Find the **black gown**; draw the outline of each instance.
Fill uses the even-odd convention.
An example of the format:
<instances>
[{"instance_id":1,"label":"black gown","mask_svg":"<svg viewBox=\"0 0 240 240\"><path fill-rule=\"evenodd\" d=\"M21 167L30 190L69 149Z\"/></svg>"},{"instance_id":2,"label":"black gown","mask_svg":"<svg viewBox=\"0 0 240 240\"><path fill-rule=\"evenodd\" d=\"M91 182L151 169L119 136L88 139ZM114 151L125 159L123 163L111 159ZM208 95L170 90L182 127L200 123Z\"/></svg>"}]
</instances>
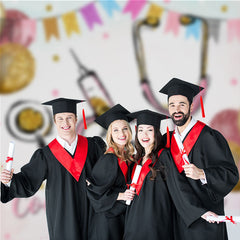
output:
<instances>
[{"instance_id":1,"label":"black gown","mask_svg":"<svg viewBox=\"0 0 240 240\"><path fill-rule=\"evenodd\" d=\"M127 208L125 220L124 240L144 240L148 239L155 240L173 240L173 228L174 206L171 199L166 183L163 179L161 172L157 170L157 175L155 179L151 180L152 173L150 170L144 179L139 195L135 195L133 200ZM160 161L157 161L154 167L156 169L160 169L161 167Z\"/></svg>"},{"instance_id":2,"label":"black gown","mask_svg":"<svg viewBox=\"0 0 240 240\"><path fill-rule=\"evenodd\" d=\"M195 194L195 196L190 195L185 198L185 201L191 203L192 202L192 197L197 197L202 205L202 207L219 215L224 215L224 198L233 188L237 184L239 177L237 168L235 164L230 150L226 140L218 131L214 130L207 126L205 126L201 132L196 142L190 152L188 157L190 162L194 164L199 168L204 170L208 184L202 184L200 180L194 180L185 176L184 172L179 173L174 162L170 163L169 172L171 172L168 177L175 176L171 179L177 179L181 175L190 186ZM226 240L227 238L226 223L211 224L200 218L195 221L191 224L186 224L181 215L177 213L176 217L175 232L176 239L181 240L203 240L208 239L215 240ZM176 180L174 184L179 185L180 183Z\"/></svg>"},{"instance_id":3,"label":"black gown","mask_svg":"<svg viewBox=\"0 0 240 240\"><path fill-rule=\"evenodd\" d=\"M124 192L126 189L126 176L128 168L127 164L124 161L125 167L125 172L121 170L118 161L119 161L116 155L112 153L107 153L102 156L97 162L93 169L92 174L91 183L88 187L88 192L87 192L90 203L94 209L94 213L91 219L90 224L89 240L121 240L123 236L124 226L124 219L126 207L125 202L117 200L119 192Z\"/></svg>"},{"instance_id":4,"label":"black gown","mask_svg":"<svg viewBox=\"0 0 240 240\"><path fill-rule=\"evenodd\" d=\"M46 187L45 191L46 201L46 213L50 240L87 240L87 238L89 215L91 215L91 210L87 196L86 178L90 176L92 168L98 158L103 154L103 150L96 144L95 137L91 138L87 138L88 144L87 157L79 179L77 182L73 177L55 157L48 146L38 149L33 155L29 163L22 167L20 172L13 175L12 181L10 187L1 184L1 201L5 203L15 198L22 198L29 197L35 194L41 186L42 182L46 179Z\"/></svg>"}]
</instances>

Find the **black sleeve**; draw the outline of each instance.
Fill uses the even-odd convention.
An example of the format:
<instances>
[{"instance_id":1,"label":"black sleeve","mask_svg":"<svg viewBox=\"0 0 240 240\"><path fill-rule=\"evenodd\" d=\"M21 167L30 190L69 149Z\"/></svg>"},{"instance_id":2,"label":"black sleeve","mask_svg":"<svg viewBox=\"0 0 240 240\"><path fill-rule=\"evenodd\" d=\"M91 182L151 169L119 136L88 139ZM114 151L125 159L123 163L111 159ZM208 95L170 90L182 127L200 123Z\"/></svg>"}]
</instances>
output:
<instances>
[{"instance_id":1,"label":"black sleeve","mask_svg":"<svg viewBox=\"0 0 240 240\"><path fill-rule=\"evenodd\" d=\"M233 188L237 183L239 179L239 174L232 155L227 142L223 136L217 131L211 129L211 131L206 132L201 139L202 153L203 160L205 164L204 170L207 180L207 184L204 185L207 189L209 196L212 201L218 201L223 199Z\"/></svg>"},{"instance_id":2,"label":"black sleeve","mask_svg":"<svg viewBox=\"0 0 240 240\"><path fill-rule=\"evenodd\" d=\"M118 164L117 157L113 154L110 153L103 155L97 162L93 169L92 174L91 183L88 187L87 193L90 201L96 213L97 212L103 212L111 209L114 205L117 200L118 194L120 192L115 189L114 188L114 184L118 174Z\"/></svg>"},{"instance_id":3,"label":"black sleeve","mask_svg":"<svg viewBox=\"0 0 240 240\"><path fill-rule=\"evenodd\" d=\"M93 181L91 179L91 173L94 166L99 158L104 154L105 148L104 146L106 146L105 142L99 137L89 137L88 140L88 153L87 170L86 172L87 178L89 181Z\"/></svg>"},{"instance_id":4,"label":"black sleeve","mask_svg":"<svg viewBox=\"0 0 240 240\"><path fill-rule=\"evenodd\" d=\"M25 165L22 167L20 172L16 174L13 174L13 175L10 187L3 186L3 184L2 183L1 190L1 201L5 203L13 199L14 198L20 198L29 197L35 194L41 186L42 182L45 180L47 172L47 163L45 157L44 157L42 149L38 149L33 155L29 163Z\"/></svg>"},{"instance_id":5,"label":"black sleeve","mask_svg":"<svg viewBox=\"0 0 240 240\"><path fill-rule=\"evenodd\" d=\"M207 212L200 200L195 193L191 186L183 175L179 173L176 167L169 151L165 149L161 154L159 160L164 166L165 176L166 183L170 194L174 204L179 214L188 227L205 213Z\"/></svg>"}]
</instances>

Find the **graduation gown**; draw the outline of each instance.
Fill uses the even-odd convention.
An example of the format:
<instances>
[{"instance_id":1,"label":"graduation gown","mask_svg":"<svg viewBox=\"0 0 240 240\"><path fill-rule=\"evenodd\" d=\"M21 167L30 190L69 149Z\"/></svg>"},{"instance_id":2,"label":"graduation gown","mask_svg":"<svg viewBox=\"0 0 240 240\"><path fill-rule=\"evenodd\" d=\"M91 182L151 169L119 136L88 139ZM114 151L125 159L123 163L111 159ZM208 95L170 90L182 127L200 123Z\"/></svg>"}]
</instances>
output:
<instances>
[{"instance_id":1,"label":"graduation gown","mask_svg":"<svg viewBox=\"0 0 240 240\"><path fill-rule=\"evenodd\" d=\"M125 220L124 240L144 240L148 239L155 240L173 240L173 221L174 207L168 190L165 182L160 172L157 170L157 175L154 180L150 180L152 173L148 166L148 162L150 159L143 164L140 175L141 174L147 170L149 171L143 180L141 188L139 194L135 195L133 200L127 208ZM154 167L156 169L160 169L160 161L157 161Z\"/></svg>"},{"instance_id":2,"label":"graduation gown","mask_svg":"<svg viewBox=\"0 0 240 240\"><path fill-rule=\"evenodd\" d=\"M94 167L92 172L92 176L91 183L88 187L88 191L87 193L91 204L94 210L94 213L91 219L89 231L89 240L121 240L123 236L124 226L124 219L126 207L125 202L117 200L119 192L124 192L126 189L126 182L128 167L126 163L117 158L117 156L113 153L107 153L102 156L98 161Z\"/></svg>"},{"instance_id":3,"label":"graduation gown","mask_svg":"<svg viewBox=\"0 0 240 240\"><path fill-rule=\"evenodd\" d=\"M188 150L189 152L188 157L190 162L194 164L199 168L204 170L208 184L202 184L200 180L194 180L185 176L184 171L180 174L176 169L176 165L174 163L171 167L175 169L171 174L183 175L181 176L185 178L185 181L189 183L195 194L205 209L209 211L212 211L219 215L224 215L224 198L233 188L237 184L239 177L237 168L226 140L219 132L205 125L201 131L195 143L192 148ZM213 239L220 240L227 239L226 223L215 224L211 224L200 218L198 219L190 225L184 222L182 217L178 213L176 219L177 223L175 231L176 239L183 240L203 240L208 239L215 240ZM183 141L184 145L188 140L193 141L194 137L191 132L195 131L194 127L197 127L197 123L189 132ZM186 202L193 202L191 194L186 198ZM173 138L171 141L171 148L173 148ZM175 176L176 179L179 176ZM187 148L186 144L185 148Z\"/></svg>"},{"instance_id":4,"label":"graduation gown","mask_svg":"<svg viewBox=\"0 0 240 240\"><path fill-rule=\"evenodd\" d=\"M46 201L46 211L49 234L50 240L87 240L87 238L89 215L91 211L87 197L86 190L86 179L91 173L92 168L96 161L103 153L102 149L97 145L94 138L87 138L87 153L81 174L77 181L72 175L58 160L48 146L38 149L33 155L29 163L22 167L20 172L13 175L12 181L10 187L1 184L1 201L5 203L15 198L22 198L29 197L35 194L41 186L42 182L46 179L46 187L45 191ZM82 136L78 136L78 140L77 149L81 144L80 139L84 138ZM59 149L70 155L59 143Z\"/></svg>"}]
</instances>

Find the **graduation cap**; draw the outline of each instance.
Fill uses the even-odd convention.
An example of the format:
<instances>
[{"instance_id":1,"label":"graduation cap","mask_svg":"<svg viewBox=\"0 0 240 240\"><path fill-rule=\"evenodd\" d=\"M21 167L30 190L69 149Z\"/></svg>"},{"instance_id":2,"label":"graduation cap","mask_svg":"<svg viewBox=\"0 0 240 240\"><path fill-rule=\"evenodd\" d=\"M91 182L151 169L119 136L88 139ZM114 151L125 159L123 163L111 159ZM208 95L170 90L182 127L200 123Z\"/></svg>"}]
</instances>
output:
<instances>
[{"instance_id":1,"label":"graduation cap","mask_svg":"<svg viewBox=\"0 0 240 240\"><path fill-rule=\"evenodd\" d=\"M168 98L174 95L182 95L188 98L188 99L191 105L192 102L194 97L205 88L202 87L188 82L187 82L177 78L173 78L158 92L168 95ZM200 99L202 111L202 116L205 117L204 109L203 104L202 96L200 96Z\"/></svg>"},{"instance_id":2,"label":"graduation cap","mask_svg":"<svg viewBox=\"0 0 240 240\"><path fill-rule=\"evenodd\" d=\"M122 106L119 104L117 104L107 111L95 119L95 122L99 124L101 126L106 129L108 129L109 126L113 121L118 120L124 120L128 122L129 122L134 119L131 118L126 115L130 113L130 112Z\"/></svg>"},{"instance_id":3,"label":"graduation cap","mask_svg":"<svg viewBox=\"0 0 240 240\"><path fill-rule=\"evenodd\" d=\"M172 78L159 92L163 93L168 95L168 99L170 96L177 95L182 95L188 98L189 101L192 102L193 98L202 90L205 88L199 86L182 80L177 78Z\"/></svg>"},{"instance_id":4,"label":"graduation cap","mask_svg":"<svg viewBox=\"0 0 240 240\"><path fill-rule=\"evenodd\" d=\"M151 125L156 127L159 128L160 128L160 124L161 120L164 120L168 118L168 116L155 112L148 110L141 110L143 111L139 111L131 113L126 116L128 116L132 118L136 118L137 120L137 126L141 124Z\"/></svg>"},{"instance_id":5,"label":"graduation cap","mask_svg":"<svg viewBox=\"0 0 240 240\"><path fill-rule=\"evenodd\" d=\"M84 100L69 99L65 98L58 98L56 99L42 103L44 105L50 105L52 106L53 114L54 115L58 113L68 112L76 114L76 104L82 102L86 101ZM83 115L84 124L84 128L87 129L86 121L85 117L84 108L82 113Z\"/></svg>"}]
</instances>

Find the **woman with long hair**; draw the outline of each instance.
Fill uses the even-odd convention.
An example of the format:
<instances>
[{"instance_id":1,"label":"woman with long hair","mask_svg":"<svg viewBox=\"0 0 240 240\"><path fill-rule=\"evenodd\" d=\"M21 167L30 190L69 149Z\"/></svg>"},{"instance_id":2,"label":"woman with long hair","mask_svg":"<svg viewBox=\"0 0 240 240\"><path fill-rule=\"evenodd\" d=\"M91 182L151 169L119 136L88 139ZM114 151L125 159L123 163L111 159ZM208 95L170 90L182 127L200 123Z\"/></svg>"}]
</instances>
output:
<instances>
[{"instance_id":1,"label":"woman with long hair","mask_svg":"<svg viewBox=\"0 0 240 240\"><path fill-rule=\"evenodd\" d=\"M89 199L94 211L93 217L91 219L89 227L89 239L96 240L122 240L124 229L124 219L126 207L125 200L132 200L135 193L131 190L127 189L128 168L133 161L134 148L131 142L132 138L132 133L128 122L132 119L126 116L129 112L119 104L117 104L102 115L98 117L95 121L104 128L107 129L106 140L108 147L105 153L97 162L93 169L91 179L89 179L88 194Z\"/></svg>"},{"instance_id":2,"label":"woman with long hair","mask_svg":"<svg viewBox=\"0 0 240 240\"><path fill-rule=\"evenodd\" d=\"M126 213L124 239L128 240L132 240L139 239L137 240L149 239L153 240L158 239L169 240L173 239L173 217L174 209L171 198L164 180L164 169L160 161L158 161L160 154L164 147L162 136L159 130L160 126L160 122L162 119L166 119L166 116L147 110L137 112L127 115L133 118L137 118L137 126L135 140L136 153L135 158L136 162L133 168L132 177L133 177L137 164L142 166L140 174L137 182L134 186L136 193L133 200L128 208Z\"/></svg>"},{"instance_id":3,"label":"woman with long hair","mask_svg":"<svg viewBox=\"0 0 240 240\"><path fill-rule=\"evenodd\" d=\"M217 216L216 214L203 208L201 203L196 196L189 184L184 181L183 176L178 174L169 150L164 148L165 144L162 136L160 132L160 122L168 117L167 116L147 110L141 111L129 114L128 116L137 119L137 126L135 140L136 153L135 158L136 162L132 172L132 179L134 175L137 165L142 165L137 183L131 185L136 189L136 194L131 204L127 209L125 219L125 225L124 240L143 240L147 239L156 240L168 240L177 239L180 233L179 222L176 221L176 213L178 212L182 220L188 227L200 218L207 220L207 216Z\"/></svg>"}]
</instances>

